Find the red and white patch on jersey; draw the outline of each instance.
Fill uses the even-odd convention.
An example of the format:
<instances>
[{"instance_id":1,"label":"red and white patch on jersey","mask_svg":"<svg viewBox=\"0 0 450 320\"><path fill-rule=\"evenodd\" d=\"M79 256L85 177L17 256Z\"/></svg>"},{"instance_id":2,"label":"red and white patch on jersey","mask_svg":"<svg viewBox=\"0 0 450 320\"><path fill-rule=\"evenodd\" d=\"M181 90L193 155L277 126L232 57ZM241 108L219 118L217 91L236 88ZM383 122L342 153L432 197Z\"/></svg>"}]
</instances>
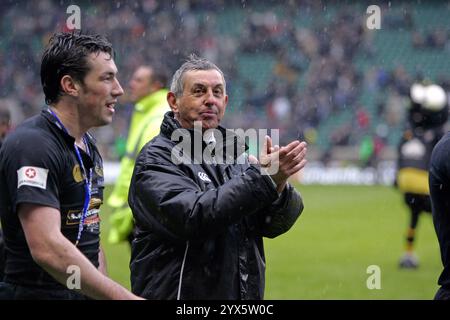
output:
<instances>
[{"instance_id":1,"label":"red and white patch on jersey","mask_svg":"<svg viewBox=\"0 0 450 320\"><path fill-rule=\"evenodd\" d=\"M24 185L45 189L46 189L48 170L43 168L30 166L25 166L17 170L18 180L18 184L17 189Z\"/></svg>"}]
</instances>

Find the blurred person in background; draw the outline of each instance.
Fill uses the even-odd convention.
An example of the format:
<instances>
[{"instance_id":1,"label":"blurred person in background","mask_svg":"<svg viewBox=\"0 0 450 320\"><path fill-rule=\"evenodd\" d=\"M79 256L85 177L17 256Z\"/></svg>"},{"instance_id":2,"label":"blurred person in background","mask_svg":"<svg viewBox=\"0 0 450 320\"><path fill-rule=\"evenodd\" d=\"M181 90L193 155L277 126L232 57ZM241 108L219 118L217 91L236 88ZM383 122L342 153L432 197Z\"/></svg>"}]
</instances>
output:
<instances>
[{"instance_id":1,"label":"blurred person in background","mask_svg":"<svg viewBox=\"0 0 450 320\"><path fill-rule=\"evenodd\" d=\"M422 212L431 213L430 188L428 182L429 177L428 173L432 151L437 142L441 139L445 132L444 126L448 118L448 106L445 91L439 86L426 81L422 83L416 83L411 86L410 95L410 106L408 112L408 122L401 141L398 147L398 156L396 184L398 188L404 195L404 200L410 211L410 221L406 236L406 251L399 261L400 268L417 268L419 264L418 258L414 251L414 245L419 217Z\"/></svg>"},{"instance_id":2,"label":"blurred person in background","mask_svg":"<svg viewBox=\"0 0 450 320\"><path fill-rule=\"evenodd\" d=\"M1 148L3 141L11 127L11 115L9 109L6 105L0 104L0 148Z\"/></svg>"},{"instance_id":3,"label":"blurred person in background","mask_svg":"<svg viewBox=\"0 0 450 320\"><path fill-rule=\"evenodd\" d=\"M165 114L169 109L166 98L168 91L165 87L168 79L164 73L149 65L144 65L137 68L132 77L129 85L130 89L130 98L135 104L126 144L126 154L121 158L120 169L120 173L116 181L112 192L108 199L107 204L114 209L110 218L111 226L110 232L108 236L108 241L113 244L128 240L130 246L133 239L133 231L134 225L132 213L128 205L128 192L136 158L143 146L154 137L159 134L160 126Z\"/></svg>"},{"instance_id":4,"label":"blurred person in background","mask_svg":"<svg viewBox=\"0 0 450 320\"><path fill-rule=\"evenodd\" d=\"M7 106L5 105L0 104L0 150L2 145L3 141L11 126L11 121L10 112ZM5 260L4 253L4 244L2 231L0 228L0 281L2 281L4 273Z\"/></svg>"}]
</instances>

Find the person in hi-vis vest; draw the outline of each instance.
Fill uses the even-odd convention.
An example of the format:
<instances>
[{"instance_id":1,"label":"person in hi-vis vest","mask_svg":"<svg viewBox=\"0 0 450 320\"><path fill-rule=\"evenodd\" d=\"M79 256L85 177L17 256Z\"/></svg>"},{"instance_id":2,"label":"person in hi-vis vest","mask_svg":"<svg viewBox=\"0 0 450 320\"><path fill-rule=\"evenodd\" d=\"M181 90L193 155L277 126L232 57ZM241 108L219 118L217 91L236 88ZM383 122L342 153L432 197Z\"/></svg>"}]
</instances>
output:
<instances>
[{"instance_id":1,"label":"person in hi-vis vest","mask_svg":"<svg viewBox=\"0 0 450 320\"><path fill-rule=\"evenodd\" d=\"M157 70L154 67L145 65L137 68L132 77L129 85L130 89L130 99L136 102L131 119L126 146L126 153L121 160L119 176L115 183L112 193L107 200L107 204L114 209L110 218L111 228L108 237L108 242L113 243L118 243L126 240L131 244L133 237L133 229L134 225L131 211L128 205L128 191L136 157L143 146L160 132L160 125L165 113L170 110L166 98L168 90L165 88L167 79L164 73Z\"/></svg>"}]
</instances>

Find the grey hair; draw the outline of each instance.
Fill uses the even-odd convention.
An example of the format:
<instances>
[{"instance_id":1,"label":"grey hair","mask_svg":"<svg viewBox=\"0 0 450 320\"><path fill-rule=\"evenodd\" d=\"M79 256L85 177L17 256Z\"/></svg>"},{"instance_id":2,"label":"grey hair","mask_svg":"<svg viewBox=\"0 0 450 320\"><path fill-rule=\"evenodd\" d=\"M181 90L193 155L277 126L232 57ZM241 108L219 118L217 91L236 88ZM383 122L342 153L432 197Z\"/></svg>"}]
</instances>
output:
<instances>
[{"instance_id":1,"label":"grey hair","mask_svg":"<svg viewBox=\"0 0 450 320\"><path fill-rule=\"evenodd\" d=\"M224 75L222 71L215 64L204 58L199 57L195 54L191 54L188 58L174 74L171 83L170 90L176 97L180 97L183 93L184 83L184 77L185 73L189 71L206 70L217 70L221 75L223 79L224 86L224 90L226 93L226 83Z\"/></svg>"}]
</instances>

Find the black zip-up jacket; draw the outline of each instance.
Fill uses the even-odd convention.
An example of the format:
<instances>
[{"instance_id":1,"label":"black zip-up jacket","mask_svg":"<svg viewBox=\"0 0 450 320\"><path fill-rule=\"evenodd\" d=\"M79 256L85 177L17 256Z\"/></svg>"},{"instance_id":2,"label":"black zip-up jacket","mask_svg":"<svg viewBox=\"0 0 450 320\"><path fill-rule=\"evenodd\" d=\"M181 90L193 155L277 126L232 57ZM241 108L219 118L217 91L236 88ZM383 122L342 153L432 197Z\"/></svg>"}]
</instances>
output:
<instances>
[{"instance_id":1,"label":"black zip-up jacket","mask_svg":"<svg viewBox=\"0 0 450 320\"><path fill-rule=\"evenodd\" d=\"M175 164L172 160L172 150L180 142L171 140L172 133L181 126L169 111L162 122L160 134L143 147L137 159L129 192L129 202L136 224L136 237L132 245L131 264L131 284L133 293L148 299L263 299L265 282L265 260L262 237L273 238L289 230L303 210L302 198L289 183L279 197L273 181L269 176L260 174L259 167L236 161L232 164L209 165L205 164ZM220 145L237 150L237 136L229 137ZM229 130L219 127L224 137ZM190 135L194 136L194 130L188 130Z\"/></svg>"}]
</instances>

